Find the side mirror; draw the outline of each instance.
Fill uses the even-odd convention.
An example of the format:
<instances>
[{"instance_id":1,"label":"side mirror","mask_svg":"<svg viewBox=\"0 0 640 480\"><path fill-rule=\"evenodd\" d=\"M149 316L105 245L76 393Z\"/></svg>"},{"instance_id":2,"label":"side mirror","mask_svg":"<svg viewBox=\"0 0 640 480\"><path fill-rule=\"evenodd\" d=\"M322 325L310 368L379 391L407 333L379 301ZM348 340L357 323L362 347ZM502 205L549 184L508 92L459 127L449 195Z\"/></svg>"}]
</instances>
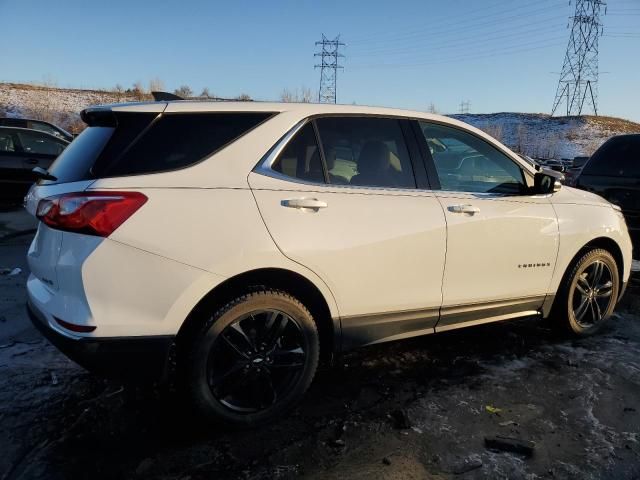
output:
<instances>
[{"instance_id":1,"label":"side mirror","mask_svg":"<svg viewBox=\"0 0 640 480\"><path fill-rule=\"evenodd\" d=\"M534 177L534 192L537 194L551 194L560 190L562 186L562 182L565 176L555 171L543 170L536 173Z\"/></svg>"}]
</instances>

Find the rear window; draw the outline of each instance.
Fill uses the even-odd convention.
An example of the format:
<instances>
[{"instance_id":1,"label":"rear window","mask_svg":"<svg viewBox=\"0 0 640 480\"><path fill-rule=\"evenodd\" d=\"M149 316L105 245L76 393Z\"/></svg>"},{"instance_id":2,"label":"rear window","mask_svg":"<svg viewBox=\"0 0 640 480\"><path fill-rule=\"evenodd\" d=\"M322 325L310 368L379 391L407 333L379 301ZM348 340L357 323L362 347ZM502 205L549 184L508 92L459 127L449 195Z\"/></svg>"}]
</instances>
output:
<instances>
[{"instance_id":1,"label":"rear window","mask_svg":"<svg viewBox=\"0 0 640 480\"><path fill-rule=\"evenodd\" d=\"M221 149L271 116L271 113L187 113L161 115L145 113L131 113L117 112L116 117L117 127L91 126L72 142L67 149L53 164L48 171L58 179L54 183L62 183L87 179L153 173L174 170L192 165Z\"/></svg>"},{"instance_id":2,"label":"rear window","mask_svg":"<svg viewBox=\"0 0 640 480\"><path fill-rule=\"evenodd\" d=\"M640 135L635 135L631 136L623 136L611 139L601 146L593 155L584 167L583 174L589 175L610 176L623 176L640 177Z\"/></svg>"},{"instance_id":3,"label":"rear window","mask_svg":"<svg viewBox=\"0 0 640 480\"><path fill-rule=\"evenodd\" d=\"M96 159L111 137L115 128L105 127L89 127L70 143L68 147L59 155L49 168L48 171L58 179L54 181L40 180L39 184L47 184L64 183L82 180L90 178L89 171Z\"/></svg>"}]
</instances>

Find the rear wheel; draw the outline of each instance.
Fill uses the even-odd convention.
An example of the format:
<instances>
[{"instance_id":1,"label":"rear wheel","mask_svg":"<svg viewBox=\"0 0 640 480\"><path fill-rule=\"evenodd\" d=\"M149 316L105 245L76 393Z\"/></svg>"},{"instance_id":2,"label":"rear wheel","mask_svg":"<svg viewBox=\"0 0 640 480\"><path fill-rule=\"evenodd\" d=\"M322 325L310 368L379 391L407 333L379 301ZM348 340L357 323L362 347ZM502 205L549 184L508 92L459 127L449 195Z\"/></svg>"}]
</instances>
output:
<instances>
[{"instance_id":1,"label":"rear wheel","mask_svg":"<svg viewBox=\"0 0 640 480\"><path fill-rule=\"evenodd\" d=\"M595 249L587 252L575 262L564 279L554 305L554 310L552 314L555 320L571 332L578 335L588 335L596 332L611 315L616 305L620 289L620 283L617 265L613 257L608 251L601 249Z\"/></svg>"},{"instance_id":2,"label":"rear wheel","mask_svg":"<svg viewBox=\"0 0 640 480\"><path fill-rule=\"evenodd\" d=\"M203 330L194 338L188 365L189 388L196 406L209 419L236 427L240 426L251 427L274 419L295 404L309 387L317 368L319 356L319 338L316 326L310 313L298 300L284 292L265 290L242 295L227 304L206 321Z\"/></svg>"}]
</instances>

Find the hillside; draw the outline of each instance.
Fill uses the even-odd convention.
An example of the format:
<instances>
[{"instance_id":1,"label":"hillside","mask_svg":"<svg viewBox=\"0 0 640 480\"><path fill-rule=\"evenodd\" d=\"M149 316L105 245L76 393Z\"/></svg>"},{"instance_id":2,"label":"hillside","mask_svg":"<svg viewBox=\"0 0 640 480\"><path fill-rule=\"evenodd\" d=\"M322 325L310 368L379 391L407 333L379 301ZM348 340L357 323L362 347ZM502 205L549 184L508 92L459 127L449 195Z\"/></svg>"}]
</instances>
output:
<instances>
[{"instance_id":1,"label":"hillside","mask_svg":"<svg viewBox=\"0 0 640 480\"><path fill-rule=\"evenodd\" d=\"M97 90L71 89L8 83L0 83L0 115L41 119L57 124L70 131L77 131L84 128L79 116L80 111L90 105L137 101L144 99L130 92L121 93Z\"/></svg>"},{"instance_id":2,"label":"hillside","mask_svg":"<svg viewBox=\"0 0 640 480\"><path fill-rule=\"evenodd\" d=\"M640 124L618 118L589 116L573 117L551 117L545 114L507 113L451 115L451 116L480 128L517 151L539 158L572 158L576 156L589 155L610 136L631 132L640 133ZM78 132L85 128L79 117L79 111L91 105L150 100L150 95L140 94L130 91L120 92L74 89L6 83L0 83L0 116L5 115L43 119L60 125L70 131Z\"/></svg>"},{"instance_id":3,"label":"hillside","mask_svg":"<svg viewBox=\"0 0 640 480\"><path fill-rule=\"evenodd\" d=\"M507 113L451 115L451 117L461 120L485 131L516 151L538 158L572 158L576 156L590 155L607 139L612 136L627 133L640 133L640 124L618 118L598 116L554 117L544 114Z\"/></svg>"}]
</instances>

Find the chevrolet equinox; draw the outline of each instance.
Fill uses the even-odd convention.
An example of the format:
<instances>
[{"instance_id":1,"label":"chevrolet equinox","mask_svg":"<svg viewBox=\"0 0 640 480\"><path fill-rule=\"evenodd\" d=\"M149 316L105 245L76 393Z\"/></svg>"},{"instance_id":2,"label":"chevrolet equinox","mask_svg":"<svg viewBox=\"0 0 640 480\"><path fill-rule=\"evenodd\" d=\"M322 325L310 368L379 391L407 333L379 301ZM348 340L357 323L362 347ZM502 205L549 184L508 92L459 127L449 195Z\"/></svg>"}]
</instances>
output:
<instances>
[{"instance_id":1,"label":"chevrolet equinox","mask_svg":"<svg viewBox=\"0 0 640 480\"><path fill-rule=\"evenodd\" d=\"M631 244L621 209L594 194L560 185L556 173L533 166L480 130L448 117L392 109L333 105L172 101L92 107L81 112L87 127L40 177L25 199L26 209L39 219L38 231L29 250L28 308L34 324L69 357L94 372L156 379L179 378L203 417L232 426L252 426L275 418L290 409L309 387L320 362L330 362L333 355L356 347L486 323L529 316L546 317L575 335L591 335L611 315L630 276Z\"/></svg>"}]
</instances>

